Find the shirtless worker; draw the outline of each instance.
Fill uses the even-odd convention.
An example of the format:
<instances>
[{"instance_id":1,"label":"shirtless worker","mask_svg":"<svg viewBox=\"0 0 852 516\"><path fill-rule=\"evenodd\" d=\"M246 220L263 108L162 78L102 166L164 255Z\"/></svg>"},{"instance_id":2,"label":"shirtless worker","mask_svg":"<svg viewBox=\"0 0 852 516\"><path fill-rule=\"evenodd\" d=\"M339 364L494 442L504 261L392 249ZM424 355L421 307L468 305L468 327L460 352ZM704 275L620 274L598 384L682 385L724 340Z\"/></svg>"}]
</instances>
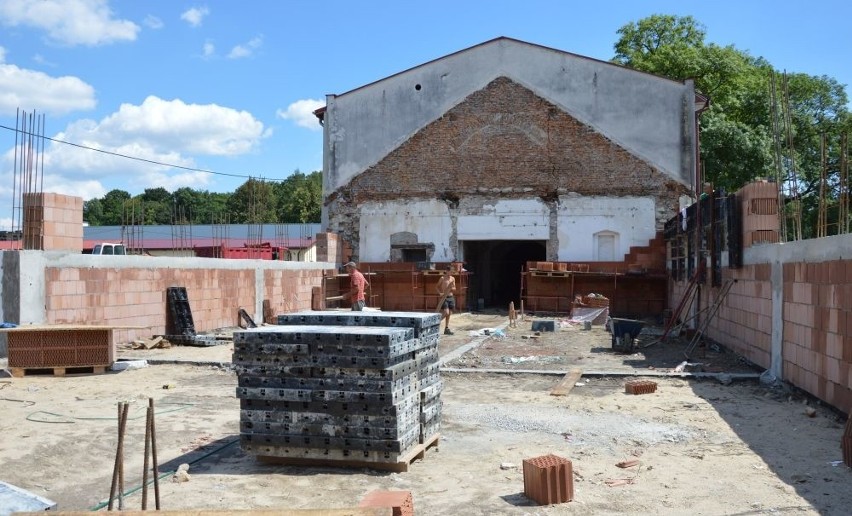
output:
<instances>
[{"instance_id":1,"label":"shirtless worker","mask_svg":"<svg viewBox=\"0 0 852 516\"><path fill-rule=\"evenodd\" d=\"M343 266L350 278L350 291L344 294L344 298L352 300L351 307L352 311L362 311L365 305L365 289L369 284L364 276L356 267L355 263L350 261Z\"/></svg>"},{"instance_id":2,"label":"shirtless worker","mask_svg":"<svg viewBox=\"0 0 852 516\"><path fill-rule=\"evenodd\" d=\"M456 289L456 284L455 279L451 274L451 267L448 265L444 270L437 284L437 292L439 296L446 296L440 308L442 315L442 319L446 320L444 335L451 335L455 334L450 329L450 317L455 307L454 293Z\"/></svg>"}]
</instances>

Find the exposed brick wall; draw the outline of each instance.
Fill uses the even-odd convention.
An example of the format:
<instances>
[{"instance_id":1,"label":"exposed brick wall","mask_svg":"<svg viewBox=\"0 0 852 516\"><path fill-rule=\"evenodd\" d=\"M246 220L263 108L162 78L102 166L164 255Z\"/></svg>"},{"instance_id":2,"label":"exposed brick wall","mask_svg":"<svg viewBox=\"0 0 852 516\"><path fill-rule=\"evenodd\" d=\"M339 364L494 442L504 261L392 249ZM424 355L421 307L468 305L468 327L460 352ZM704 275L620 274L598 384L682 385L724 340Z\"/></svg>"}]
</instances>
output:
<instances>
[{"instance_id":1,"label":"exposed brick wall","mask_svg":"<svg viewBox=\"0 0 852 516\"><path fill-rule=\"evenodd\" d=\"M574 192L583 195L626 196L655 195L658 208L658 229L677 211L678 196L688 193L689 189L549 102L507 78L501 76L447 112L444 116L425 127L375 165L329 196L330 227L340 232L343 239L357 251L359 239L359 207L363 202L397 199L445 199L453 212L461 196L485 196L517 199L535 197L552 200L562 193Z\"/></svg>"}]
</instances>

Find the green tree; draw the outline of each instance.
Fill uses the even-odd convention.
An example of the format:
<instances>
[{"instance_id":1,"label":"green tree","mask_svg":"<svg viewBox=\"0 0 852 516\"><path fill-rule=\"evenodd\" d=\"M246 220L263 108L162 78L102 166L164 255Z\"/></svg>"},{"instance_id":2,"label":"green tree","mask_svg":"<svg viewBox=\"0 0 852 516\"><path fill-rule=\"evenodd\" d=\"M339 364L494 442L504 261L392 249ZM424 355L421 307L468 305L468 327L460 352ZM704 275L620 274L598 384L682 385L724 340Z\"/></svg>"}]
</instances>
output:
<instances>
[{"instance_id":1,"label":"green tree","mask_svg":"<svg viewBox=\"0 0 852 516\"><path fill-rule=\"evenodd\" d=\"M102 209L102 217L100 221L101 225L121 225L123 220L124 203L131 199L131 195L124 190L114 189L107 193L101 201Z\"/></svg>"},{"instance_id":2,"label":"green tree","mask_svg":"<svg viewBox=\"0 0 852 516\"><path fill-rule=\"evenodd\" d=\"M613 61L629 67L679 80L693 78L698 92L710 97L712 106L700 118L701 140L700 155L704 166L706 180L729 190L735 190L752 179L775 176L773 125L770 115L770 78L775 70L766 60L754 57L734 47L705 43L705 27L690 16L655 15L619 28ZM831 134L831 141L839 140L839 128L848 125L847 97L844 88L831 78L794 74L789 77L790 105L796 168L800 171L805 193L818 190L820 133ZM783 164L787 178L793 170L787 159ZM790 153L782 134L785 156Z\"/></svg>"},{"instance_id":3,"label":"green tree","mask_svg":"<svg viewBox=\"0 0 852 516\"><path fill-rule=\"evenodd\" d=\"M96 198L84 202L83 207L83 220L91 226L99 226L103 225L104 213L104 207L101 199Z\"/></svg>"},{"instance_id":4,"label":"green tree","mask_svg":"<svg viewBox=\"0 0 852 516\"><path fill-rule=\"evenodd\" d=\"M305 223L320 222L322 203L322 176L319 170L306 175L297 170L293 174L284 180L275 184L275 190L278 201L277 212L279 221L289 223Z\"/></svg>"},{"instance_id":5,"label":"green tree","mask_svg":"<svg viewBox=\"0 0 852 516\"><path fill-rule=\"evenodd\" d=\"M227 208L232 223L267 223L276 221L276 209L277 201L271 182L250 178L234 192L228 201Z\"/></svg>"}]
</instances>

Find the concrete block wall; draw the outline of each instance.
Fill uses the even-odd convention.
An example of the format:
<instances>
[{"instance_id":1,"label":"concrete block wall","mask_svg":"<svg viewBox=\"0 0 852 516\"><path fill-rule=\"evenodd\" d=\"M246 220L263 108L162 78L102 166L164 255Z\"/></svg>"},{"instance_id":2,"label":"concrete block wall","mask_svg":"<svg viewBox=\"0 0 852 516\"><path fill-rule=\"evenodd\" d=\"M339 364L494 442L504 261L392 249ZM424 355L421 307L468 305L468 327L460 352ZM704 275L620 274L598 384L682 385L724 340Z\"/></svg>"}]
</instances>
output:
<instances>
[{"instance_id":1,"label":"concrete block wall","mask_svg":"<svg viewBox=\"0 0 852 516\"><path fill-rule=\"evenodd\" d=\"M23 195L23 248L51 251L64 251L81 252L83 248L83 200L79 197L68 196L55 193L29 193Z\"/></svg>"}]
</instances>

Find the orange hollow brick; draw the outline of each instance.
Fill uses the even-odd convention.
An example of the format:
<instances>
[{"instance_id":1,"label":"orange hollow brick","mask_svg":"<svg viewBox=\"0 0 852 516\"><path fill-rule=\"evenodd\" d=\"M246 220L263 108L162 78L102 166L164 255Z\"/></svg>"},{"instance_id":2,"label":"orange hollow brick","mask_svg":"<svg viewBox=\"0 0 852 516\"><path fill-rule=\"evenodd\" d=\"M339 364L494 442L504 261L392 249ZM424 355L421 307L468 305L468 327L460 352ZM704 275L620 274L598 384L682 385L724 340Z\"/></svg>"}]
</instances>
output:
<instances>
[{"instance_id":1,"label":"orange hollow brick","mask_svg":"<svg viewBox=\"0 0 852 516\"><path fill-rule=\"evenodd\" d=\"M625 383L625 392L628 394L632 394L636 395L641 394L646 394L655 392L657 388L657 383L649 380L632 380Z\"/></svg>"}]
</instances>

